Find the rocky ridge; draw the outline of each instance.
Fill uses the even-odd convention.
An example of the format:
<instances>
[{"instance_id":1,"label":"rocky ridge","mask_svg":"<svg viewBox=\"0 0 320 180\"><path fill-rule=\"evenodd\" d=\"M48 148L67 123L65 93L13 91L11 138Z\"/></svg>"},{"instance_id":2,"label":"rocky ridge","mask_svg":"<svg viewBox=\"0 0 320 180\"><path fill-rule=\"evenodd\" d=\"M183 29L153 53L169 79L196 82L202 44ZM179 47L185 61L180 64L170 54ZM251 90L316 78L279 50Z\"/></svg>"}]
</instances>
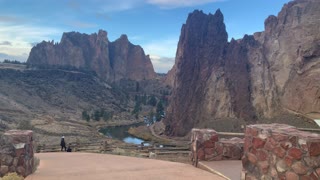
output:
<instances>
[{"instance_id":1,"label":"rocky ridge","mask_svg":"<svg viewBox=\"0 0 320 180\"><path fill-rule=\"evenodd\" d=\"M152 79L156 77L150 58L146 55L141 47L130 43L126 35L122 35L119 39L114 42L109 42L106 31L99 30L98 34L96 33L90 35L73 32L64 33L61 39L60 43L49 42L43 41L32 48L27 63L32 67L56 67L71 68L94 72L101 78L110 82L113 82L122 79L130 79L135 80Z\"/></svg>"},{"instance_id":2,"label":"rocky ridge","mask_svg":"<svg viewBox=\"0 0 320 180\"><path fill-rule=\"evenodd\" d=\"M293 112L305 115L312 114L320 114L320 36L318 31L320 27L320 0L297 0L285 4L278 16L269 16L265 22L265 31L256 33L252 35L246 35L241 39L228 41L228 36L225 27L223 15L219 9L214 15L209 15L197 10L190 14L186 23L182 27L180 38L178 46L175 65L168 75L167 82L173 85L173 91L170 105L167 110L167 116L166 121L168 134L175 135L184 135L189 132L191 128L199 125L200 123L214 119L225 118L243 119L250 123L261 118L272 118L282 113Z\"/></svg>"}]
</instances>

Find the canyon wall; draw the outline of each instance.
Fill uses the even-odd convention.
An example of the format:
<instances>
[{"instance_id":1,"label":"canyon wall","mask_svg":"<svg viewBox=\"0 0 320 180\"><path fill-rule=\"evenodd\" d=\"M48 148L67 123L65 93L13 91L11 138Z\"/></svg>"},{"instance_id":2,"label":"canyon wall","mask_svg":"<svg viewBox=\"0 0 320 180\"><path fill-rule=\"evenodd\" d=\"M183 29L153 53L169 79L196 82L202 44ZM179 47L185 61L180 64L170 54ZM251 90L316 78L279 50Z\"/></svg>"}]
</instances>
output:
<instances>
[{"instance_id":1,"label":"canyon wall","mask_svg":"<svg viewBox=\"0 0 320 180\"><path fill-rule=\"evenodd\" d=\"M152 79L156 76L149 56L146 56L143 50L140 46L134 45L130 43L126 35L122 35L119 39L114 42L109 42L106 31L99 30L98 34L96 33L90 35L73 32L64 33L61 39L60 43L48 42L43 41L32 48L27 63L32 67L64 67L79 69L87 71L93 71L101 78L111 82L123 79L141 80L146 79Z\"/></svg>"},{"instance_id":2,"label":"canyon wall","mask_svg":"<svg viewBox=\"0 0 320 180\"><path fill-rule=\"evenodd\" d=\"M263 117L270 118L284 112L292 112L304 114L320 114L320 0L297 0L285 4L278 16L269 16L265 22L265 31L256 33L252 35L245 35L242 39L229 41L221 11L217 10L215 14L206 14L197 10L190 14L186 23L182 27L180 38L177 51L175 64L168 76L168 83L173 85L173 91L170 105L167 110L166 124L168 134L181 136L187 134L191 129L204 121L221 118L229 118L242 119L251 122Z\"/></svg>"}]
</instances>

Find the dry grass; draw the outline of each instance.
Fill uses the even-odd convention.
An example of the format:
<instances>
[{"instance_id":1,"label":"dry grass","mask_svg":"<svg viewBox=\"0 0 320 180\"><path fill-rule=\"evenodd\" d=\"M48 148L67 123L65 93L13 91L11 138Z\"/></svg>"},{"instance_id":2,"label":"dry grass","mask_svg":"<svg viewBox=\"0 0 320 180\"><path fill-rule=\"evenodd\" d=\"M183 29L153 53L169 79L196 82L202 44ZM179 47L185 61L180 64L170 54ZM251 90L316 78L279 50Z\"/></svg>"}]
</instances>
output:
<instances>
[{"instance_id":1,"label":"dry grass","mask_svg":"<svg viewBox=\"0 0 320 180\"><path fill-rule=\"evenodd\" d=\"M132 127L128 130L129 134L133 135L139 138L143 139L147 141L149 141L153 140L153 137L151 133L148 128L149 127L144 126L140 126L135 128Z\"/></svg>"},{"instance_id":2,"label":"dry grass","mask_svg":"<svg viewBox=\"0 0 320 180\"><path fill-rule=\"evenodd\" d=\"M319 128L316 124L316 123L304 117L298 115L288 114L282 114L273 118L267 118L259 119L257 123L262 124L278 123L282 124L286 124L297 127L298 128Z\"/></svg>"},{"instance_id":3,"label":"dry grass","mask_svg":"<svg viewBox=\"0 0 320 180\"><path fill-rule=\"evenodd\" d=\"M2 178L0 178L0 180L23 180L25 179L21 176L20 176L16 173L9 173Z\"/></svg>"},{"instance_id":4,"label":"dry grass","mask_svg":"<svg viewBox=\"0 0 320 180\"><path fill-rule=\"evenodd\" d=\"M250 122L243 120L245 119L226 118L214 119L204 120L199 123L196 127L197 128L208 128L213 129L219 132L242 132L245 130L241 127L243 126L251 124L266 124L275 123L286 124L297 127L298 128L319 128L315 123L304 117L297 115L285 113L276 116L272 118L260 118L255 122Z\"/></svg>"}]
</instances>

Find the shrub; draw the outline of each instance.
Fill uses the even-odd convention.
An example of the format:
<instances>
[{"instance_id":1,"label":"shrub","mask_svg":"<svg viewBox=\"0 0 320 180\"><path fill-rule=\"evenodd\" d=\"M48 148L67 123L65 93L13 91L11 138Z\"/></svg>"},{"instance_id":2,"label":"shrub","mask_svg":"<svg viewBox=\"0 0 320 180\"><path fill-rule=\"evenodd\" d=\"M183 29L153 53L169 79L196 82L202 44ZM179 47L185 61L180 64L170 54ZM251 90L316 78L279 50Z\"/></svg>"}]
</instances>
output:
<instances>
[{"instance_id":1,"label":"shrub","mask_svg":"<svg viewBox=\"0 0 320 180\"><path fill-rule=\"evenodd\" d=\"M90 121L90 117L88 113L86 112L88 111L83 111L82 114L82 119L87 121L88 123Z\"/></svg>"},{"instance_id":2,"label":"shrub","mask_svg":"<svg viewBox=\"0 0 320 180\"><path fill-rule=\"evenodd\" d=\"M154 106L154 108L157 104L157 100L153 94L149 99L148 104L149 105Z\"/></svg>"},{"instance_id":3,"label":"shrub","mask_svg":"<svg viewBox=\"0 0 320 180\"><path fill-rule=\"evenodd\" d=\"M9 173L0 180L23 180L25 179L21 176L20 176L16 173Z\"/></svg>"},{"instance_id":4,"label":"shrub","mask_svg":"<svg viewBox=\"0 0 320 180\"><path fill-rule=\"evenodd\" d=\"M162 102L163 101L159 101L157 105L156 112L156 117L157 121L160 121L163 115L164 109Z\"/></svg>"},{"instance_id":5,"label":"shrub","mask_svg":"<svg viewBox=\"0 0 320 180\"><path fill-rule=\"evenodd\" d=\"M93 114L92 115L92 119L96 120L94 121L99 121L101 116L100 113L100 111L99 110L95 110Z\"/></svg>"},{"instance_id":6,"label":"shrub","mask_svg":"<svg viewBox=\"0 0 320 180\"><path fill-rule=\"evenodd\" d=\"M17 128L21 130L33 130L34 127L32 126L30 121L24 120L20 120L22 121L19 121Z\"/></svg>"},{"instance_id":7,"label":"shrub","mask_svg":"<svg viewBox=\"0 0 320 180\"><path fill-rule=\"evenodd\" d=\"M106 121L112 119L113 115L113 112L104 112L103 117L104 120Z\"/></svg>"},{"instance_id":8,"label":"shrub","mask_svg":"<svg viewBox=\"0 0 320 180\"><path fill-rule=\"evenodd\" d=\"M6 59L2 62L4 63L15 64L26 64L26 62L22 62L15 60L10 60Z\"/></svg>"}]
</instances>

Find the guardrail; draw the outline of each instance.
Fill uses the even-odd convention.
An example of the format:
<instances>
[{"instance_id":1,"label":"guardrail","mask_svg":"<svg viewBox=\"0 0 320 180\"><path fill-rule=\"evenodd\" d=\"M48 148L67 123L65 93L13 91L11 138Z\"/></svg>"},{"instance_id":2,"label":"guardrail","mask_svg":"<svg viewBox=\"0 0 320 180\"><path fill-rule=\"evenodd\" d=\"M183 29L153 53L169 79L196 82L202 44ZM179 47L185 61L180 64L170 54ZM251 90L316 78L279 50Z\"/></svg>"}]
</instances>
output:
<instances>
[{"instance_id":1,"label":"guardrail","mask_svg":"<svg viewBox=\"0 0 320 180\"><path fill-rule=\"evenodd\" d=\"M190 147L187 145L183 146L169 147L163 147L147 146L141 147L141 145L132 145L134 144L121 145L117 146L112 144L108 144L102 141L103 142L83 143L71 143L72 151L75 152L85 152L106 153L111 152L116 149L119 149L135 151L147 154L148 153L154 153L159 155L176 154L188 154L190 151ZM37 153L46 152L57 152L61 151L61 148L59 144L51 145L47 145L43 144L41 145L37 145L35 149ZM222 132L218 132L217 131L218 135L225 136L244 136L244 133ZM320 129L306 128L297 128L298 130L314 132L320 133Z\"/></svg>"},{"instance_id":2,"label":"guardrail","mask_svg":"<svg viewBox=\"0 0 320 180\"><path fill-rule=\"evenodd\" d=\"M188 154L190 150L191 149L187 146L181 147L163 147L147 146L135 145L131 144L125 145L121 145L117 146L112 144L108 144L104 142L96 142L92 143L71 143L72 152L85 152L106 153L110 153L114 150L119 149L134 151L141 153L149 154L150 152L155 153L160 155L171 154L169 153L176 154ZM58 144L52 145L41 144L36 146L36 152L38 153L53 152L60 152L62 147Z\"/></svg>"}]
</instances>

